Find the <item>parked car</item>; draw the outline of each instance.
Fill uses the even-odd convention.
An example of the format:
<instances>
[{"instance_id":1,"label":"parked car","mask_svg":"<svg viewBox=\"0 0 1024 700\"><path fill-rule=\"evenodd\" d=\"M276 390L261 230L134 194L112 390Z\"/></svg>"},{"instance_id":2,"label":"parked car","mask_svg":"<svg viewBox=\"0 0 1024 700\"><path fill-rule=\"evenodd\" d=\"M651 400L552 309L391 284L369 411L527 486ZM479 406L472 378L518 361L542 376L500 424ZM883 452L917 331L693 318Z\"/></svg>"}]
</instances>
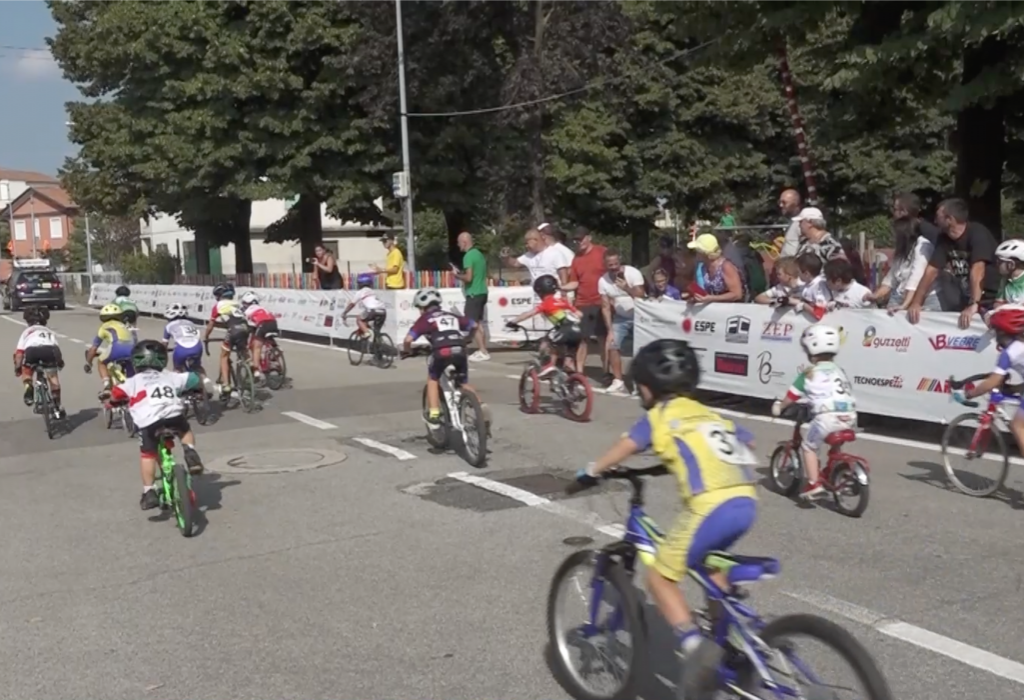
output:
<instances>
[{"instance_id":1,"label":"parked car","mask_svg":"<svg viewBox=\"0 0 1024 700\"><path fill-rule=\"evenodd\" d=\"M2 286L3 308L16 312L28 304L41 304L53 309L66 309L65 291L63 285L48 262L44 260L16 260L12 274Z\"/></svg>"}]
</instances>

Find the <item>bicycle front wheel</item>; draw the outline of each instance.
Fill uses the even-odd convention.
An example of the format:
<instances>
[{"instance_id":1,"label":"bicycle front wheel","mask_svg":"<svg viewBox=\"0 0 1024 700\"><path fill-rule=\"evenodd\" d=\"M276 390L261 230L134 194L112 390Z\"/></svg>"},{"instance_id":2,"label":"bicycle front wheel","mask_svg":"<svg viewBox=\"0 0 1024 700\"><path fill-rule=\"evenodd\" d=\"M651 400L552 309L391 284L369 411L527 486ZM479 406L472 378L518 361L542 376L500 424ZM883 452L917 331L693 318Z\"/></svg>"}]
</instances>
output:
<instances>
[{"instance_id":1,"label":"bicycle front wheel","mask_svg":"<svg viewBox=\"0 0 1024 700\"><path fill-rule=\"evenodd\" d=\"M356 366L361 364L363 357L366 352L366 339L361 336L360 332L356 330L349 336L347 350L347 354L351 365Z\"/></svg>"},{"instance_id":2,"label":"bicycle front wheel","mask_svg":"<svg viewBox=\"0 0 1024 700\"><path fill-rule=\"evenodd\" d=\"M948 480L962 493L976 497L986 497L992 495L1004 484L1009 468L1009 454L1004 436L993 423L983 428L980 421L982 414L974 412L958 415L947 425L941 440L943 464Z\"/></svg>"},{"instance_id":3,"label":"bicycle front wheel","mask_svg":"<svg viewBox=\"0 0 1024 700\"><path fill-rule=\"evenodd\" d=\"M388 334L384 333L380 333L377 337L377 341L374 350L374 360L378 367L382 369L388 369L392 365L397 354L397 350L392 340Z\"/></svg>"},{"instance_id":4,"label":"bicycle front wheel","mask_svg":"<svg viewBox=\"0 0 1024 700\"><path fill-rule=\"evenodd\" d=\"M195 495L191 488L190 478L184 466L176 462L174 468L174 492L173 505L178 527L184 537L192 537L197 509Z\"/></svg>"},{"instance_id":5,"label":"bicycle front wheel","mask_svg":"<svg viewBox=\"0 0 1024 700\"><path fill-rule=\"evenodd\" d=\"M199 390L199 392L190 402L194 414L198 423L205 426L210 425L213 421L213 410L211 401L204 388Z\"/></svg>"},{"instance_id":6,"label":"bicycle front wheel","mask_svg":"<svg viewBox=\"0 0 1024 700\"><path fill-rule=\"evenodd\" d=\"M266 368L265 372L267 384L269 388L276 391L281 389L285 384L287 376L285 359L283 351L275 344L265 347L264 352L266 359Z\"/></svg>"},{"instance_id":7,"label":"bicycle front wheel","mask_svg":"<svg viewBox=\"0 0 1024 700\"><path fill-rule=\"evenodd\" d=\"M236 388L239 393L239 399L244 412L249 413L255 412L258 408L258 403L256 397L256 389L254 376L252 371L247 362L241 360L236 367Z\"/></svg>"},{"instance_id":8,"label":"bicycle front wheel","mask_svg":"<svg viewBox=\"0 0 1024 700\"><path fill-rule=\"evenodd\" d=\"M547 609L548 648L550 666L558 684L576 700L624 700L638 695L647 657L647 637L639 600L630 576L621 565L592 550L580 550L565 559L554 575L549 591ZM570 623L565 609L571 606L581 611ZM608 682L601 682L599 674Z\"/></svg>"},{"instance_id":9,"label":"bicycle front wheel","mask_svg":"<svg viewBox=\"0 0 1024 700\"><path fill-rule=\"evenodd\" d=\"M467 391L463 390L461 394L461 400L458 408L460 415L462 430L462 443L466 461L473 467L480 468L484 466L487 458L487 429L483 409L477 396Z\"/></svg>"},{"instance_id":10,"label":"bicycle front wheel","mask_svg":"<svg viewBox=\"0 0 1024 700\"><path fill-rule=\"evenodd\" d=\"M585 422L589 420L593 405L593 392L589 382L585 376L578 373L567 375L564 387L565 396L563 400L565 418L578 422Z\"/></svg>"}]
</instances>

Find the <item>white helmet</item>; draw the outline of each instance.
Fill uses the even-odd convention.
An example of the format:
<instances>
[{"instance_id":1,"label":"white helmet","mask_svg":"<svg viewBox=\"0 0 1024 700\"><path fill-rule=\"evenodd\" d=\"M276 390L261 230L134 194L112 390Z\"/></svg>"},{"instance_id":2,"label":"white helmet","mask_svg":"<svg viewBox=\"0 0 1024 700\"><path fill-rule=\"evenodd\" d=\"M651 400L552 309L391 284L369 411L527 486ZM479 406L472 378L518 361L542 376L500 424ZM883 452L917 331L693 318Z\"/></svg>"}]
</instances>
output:
<instances>
[{"instance_id":1,"label":"white helmet","mask_svg":"<svg viewBox=\"0 0 1024 700\"><path fill-rule=\"evenodd\" d=\"M801 336L801 345L809 356L824 354L837 354L840 348L841 340L839 331L830 326L819 323L808 327Z\"/></svg>"},{"instance_id":2,"label":"white helmet","mask_svg":"<svg viewBox=\"0 0 1024 700\"><path fill-rule=\"evenodd\" d=\"M164 315L166 319L171 320L185 318L187 314L187 308L183 305L179 303L175 303L168 307L165 312Z\"/></svg>"},{"instance_id":3,"label":"white helmet","mask_svg":"<svg viewBox=\"0 0 1024 700\"><path fill-rule=\"evenodd\" d=\"M416 308L423 309L435 304L439 305L443 302L441 296L437 289L430 287L419 289L414 298L413 303Z\"/></svg>"},{"instance_id":4,"label":"white helmet","mask_svg":"<svg viewBox=\"0 0 1024 700\"><path fill-rule=\"evenodd\" d=\"M1002 242L996 249L995 254L998 260L1020 262L1024 263L1024 240L1018 239L1012 239Z\"/></svg>"},{"instance_id":5,"label":"white helmet","mask_svg":"<svg viewBox=\"0 0 1024 700\"><path fill-rule=\"evenodd\" d=\"M247 291L242 295L240 299L240 303L244 306L248 306L258 304L260 300L258 296L252 291Z\"/></svg>"}]
</instances>

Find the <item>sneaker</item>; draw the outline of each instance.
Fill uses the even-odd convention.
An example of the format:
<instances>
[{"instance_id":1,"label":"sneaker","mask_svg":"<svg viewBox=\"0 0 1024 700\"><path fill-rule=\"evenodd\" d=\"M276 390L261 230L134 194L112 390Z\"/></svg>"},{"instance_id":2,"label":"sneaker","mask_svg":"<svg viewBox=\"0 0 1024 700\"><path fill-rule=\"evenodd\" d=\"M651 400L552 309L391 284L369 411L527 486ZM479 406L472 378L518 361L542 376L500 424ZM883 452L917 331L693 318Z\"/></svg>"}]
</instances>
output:
<instances>
[{"instance_id":1,"label":"sneaker","mask_svg":"<svg viewBox=\"0 0 1024 700\"><path fill-rule=\"evenodd\" d=\"M805 484L801 490L800 495L801 499L812 499L822 495L826 492L823 483L820 479L812 483Z\"/></svg>"},{"instance_id":2,"label":"sneaker","mask_svg":"<svg viewBox=\"0 0 1024 700\"><path fill-rule=\"evenodd\" d=\"M470 355L468 359L475 362L483 361L487 361L491 359L490 354L482 350L478 350Z\"/></svg>"},{"instance_id":3,"label":"sneaker","mask_svg":"<svg viewBox=\"0 0 1024 700\"><path fill-rule=\"evenodd\" d=\"M155 489L150 489L145 491L144 491L140 499L140 508L143 510L149 510L159 506L159 498Z\"/></svg>"},{"instance_id":4,"label":"sneaker","mask_svg":"<svg viewBox=\"0 0 1024 700\"><path fill-rule=\"evenodd\" d=\"M34 390L31 384L25 386L23 397L23 401L26 406L32 406L34 402Z\"/></svg>"},{"instance_id":5,"label":"sneaker","mask_svg":"<svg viewBox=\"0 0 1024 700\"><path fill-rule=\"evenodd\" d=\"M198 454L194 448L187 445L183 445L186 464L191 475L196 476L200 475L204 472L204 467Z\"/></svg>"},{"instance_id":6,"label":"sneaker","mask_svg":"<svg viewBox=\"0 0 1024 700\"><path fill-rule=\"evenodd\" d=\"M608 387L606 391L610 394L625 395L629 395L629 392L622 379L614 379Z\"/></svg>"},{"instance_id":7,"label":"sneaker","mask_svg":"<svg viewBox=\"0 0 1024 700\"><path fill-rule=\"evenodd\" d=\"M426 423L430 428L435 429L440 428L442 424L442 414L438 413L435 417L428 414L424 414L424 419Z\"/></svg>"}]
</instances>

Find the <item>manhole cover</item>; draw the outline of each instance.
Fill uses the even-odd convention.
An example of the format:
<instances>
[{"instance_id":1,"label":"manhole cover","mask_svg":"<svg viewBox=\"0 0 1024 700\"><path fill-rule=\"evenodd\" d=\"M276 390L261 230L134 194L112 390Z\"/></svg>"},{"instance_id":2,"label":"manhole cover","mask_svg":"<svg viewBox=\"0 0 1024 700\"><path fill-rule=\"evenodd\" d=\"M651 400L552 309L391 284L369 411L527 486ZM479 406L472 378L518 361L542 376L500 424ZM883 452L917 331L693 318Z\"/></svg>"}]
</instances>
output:
<instances>
[{"instance_id":1,"label":"manhole cover","mask_svg":"<svg viewBox=\"0 0 1024 700\"><path fill-rule=\"evenodd\" d=\"M539 496L545 496L553 494L561 494L573 480L547 473L541 473L496 480Z\"/></svg>"},{"instance_id":2,"label":"manhole cover","mask_svg":"<svg viewBox=\"0 0 1024 700\"><path fill-rule=\"evenodd\" d=\"M289 473L316 469L337 464L345 460L348 456L342 452L328 449L305 449L271 450L225 457L213 461L208 467L212 471L220 473L248 474L263 473Z\"/></svg>"}]
</instances>

